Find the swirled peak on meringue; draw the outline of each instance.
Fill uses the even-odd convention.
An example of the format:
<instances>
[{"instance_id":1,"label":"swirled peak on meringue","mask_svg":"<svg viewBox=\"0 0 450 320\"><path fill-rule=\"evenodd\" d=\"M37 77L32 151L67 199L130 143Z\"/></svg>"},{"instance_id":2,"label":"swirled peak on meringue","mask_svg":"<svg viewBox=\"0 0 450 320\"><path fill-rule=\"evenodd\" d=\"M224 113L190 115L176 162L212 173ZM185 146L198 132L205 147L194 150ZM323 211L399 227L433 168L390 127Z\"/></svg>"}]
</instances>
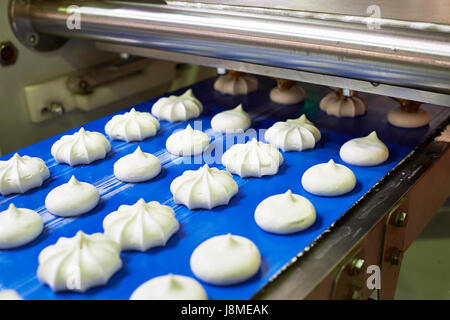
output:
<instances>
[{"instance_id":1,"label":"swirled peak on meringue","mask_svg":"<svg viewBox=\"0 0 450 320\"><path fill-rule=\"evenodd\" d=\"M62 163L66 163L72 166L91 163L96 160L105 158L107 153L111 150L111 145L104 135L98 132L93 132L87 131L82 128L79 131L71 135L65 135L53 144L50 152L57 162Z\"/></svg>"},{"instance_id":2,"label":"swirled peak on meringue","mask_svg":"<svg viewBox=\"0 0 450 320\"><path fill-rule=\"evenodd\" d=\"M244 144L238 144L234 145L223 154L222 159L222 163L226 168L229 171L234 174L244 177L260 177L266 175L273 175L277 173L280 165L284 162L283 157L279 151L272 145L257 141L255 137L252 140Z\"/></svg>"},{"instance_id":3,"label":"swirled peak on meringue","mask_svg":"<svg viewBox=\"0 0 450 320\"><path fill-rule=\"evenodd\" d=\"M142 152L141 148L137 146L137 149L132 153L124 156L115 162L113 168L114 174L119 180L132 183L146 181L152 179L158 175L161 171L161 163L159 159L150 153L146 153Z\"/></svg>"},{"instance_id":4,"label":"swirled peak on meringue","mask_svg":"<svg viewBox=\"0 0 450 320\"><path fill-rule=\"evenodd\" d=\"M360 166L375 166L380 164L384 162L388 159L389 155L389 151L387 147L378 137L375 131L374 131L367 136L359 138L352 139L343 144L340 150L340 156L342 160L349 164Z\"/></svg>"},{"instance_id":5,"label":"swirled peak on meringue","mask_svg":"<svg viewBox=\"0 0 450 320\"><path fill-rule=\"evenodd\" d=\"M135 290L129 300L207 300L207 295L201 284L196 280L190 277L179 275L167 274L169 275L160 276L150 279L141 285Z\"/></svg>"},{"instance_id":6,"label":"swirled peak on meringue","mask_svg":"<svg viewBox=\"0 0 450 320\"><path fill-rule=\"evenodd\" d=\"M265 140L284 151L301 151L314 148L316 144L321 138L321 134L318 128L315 127L313 123L308 120L305 115L303 115L296 119L289 119L284 122L277 122L266 131L265 136Z\"/></svg>"},{"instance_id":7,"label":"swirled peak on meringue","mask_svg":"<svg viewBox=\"0 0 450 320\"><path fill-rule=\"evenodd\" d=\"M86 182L79 182L73 175L68 182L57 187L50 191L45 200L46 208L53 214L58 216L67 217L77 216L86 213L95 207L99 201L99 193L95 186Z\"/></svg>"},{"instance_id":8,"label":"swirled peak on meringue","mask_svg":"<svg viewBox=\"0 0 450 320\"><path fill-rule=\"evenodd\" d=\"M39 214L33 210L22 208L17 208L11 203L7 210L0 212L0 249L9 249L19 247L30 242L40 235L43 229L43 221Z\"/></svg>"},{"instance_id":9,"label":"swirled peak on meringue","mask_svg":"<svg viewBox=\"0 0 450 320\"><path fill-rule=\"evenodd\" d=\"M163 97L158 100L153 106L151 112L152 114L161 120L166 120L172 122L186 121L188 120L197 118L201 114L203 110L203 106L201 102L193 95L192 89L190 89L180 96L172 95L168 97Z\"/></svg>"},{"instance_id":10,"label":"swirled peak on meringue","mask_svg":"<svg viewBox=\"0 0 450 320\"><path fill-rule=\"evenodd\" d=\"M243 132L249 128L251 124L251 119L248 113L244 111L241 104L231 110L227 110L219 113L214 116L211 121L211 126L214 131L226 133L239 133Z\"/></svg>"},{"instance_id":11,"label":"swirled peak on meringue","mask_svg":"<svg viewBox=\"0 0 450 320\"><path fill-rule=\"evenodd\" d=\"M105 129L106 134L113 140L122 140L127 142L134 141L141 141L149 137L155 136L160 127L159 121L148 112L140 112L132 108L131 111L118 115L116 115L106 124Z\"/></svg>"},{"instance_id":12,"label":"swirled peak on meringue","mask_svg":"<svg viewBox=\"0 0 450 320\"><path fill-rule=\"evenodd\" d=\"M153 247L164 246L170 238L179 228L179 224L175 217L173 209L156 201L152 201L148 203L143 199L139 199L134 205L121 205L118 210L107 215L103 221L103 226L106 235L116 242L120 244L122 250L132 250L145 251Z\"/></svg>"},{"instance_id":13,"label":"swirled peak on meringue","mask_svg":"<svg viewBox=\"0 0 450 320\"><path fill-rule=\"evenodd\" d=\"M207 147L210 143L210 139L208 135L201 131L193 129L189 124L185 129L173 133L166 141L166 149L172 154L179 156L193 156L197 155L202 154Z\"/></svg>"},{"instance_id":14,"label":"swirled peak on meringue","mask_svg":"<svg viewBox=\"0 0 450 320\"><path fill-rule=\"evenodd\" d=\"M46 179L50 177L50 172L42 159L35 157L24 156L22 157L17 153L7 161L0 161L0 194L4 196L14 193L23 193L33 188L40 187Z\"/></svg>"},{"instance_id":15,"label":"swirled peak on meringue","mask_svg":"<svg viewBox=\"0 0 450 320\"><path fill-rule=\"evenodd\" d=\"M37 272L38 279L50 286L53 291L69 291L84 292L90 288L96 286L105 285L109 280L122 266L122 262L120 258L120 248L118 244L101 233L97 233L88 235L80 230L74 237L70 238L63 237L59 238L56 244L48 246L42 250L38 257L39 265Z\"/></svg>"},{"instance_id":16,"label":"swirled peak on meringue","mask_svg":"<svg viewBox=\"0 0 450 320\"><path fill-rule=\"evenodd\" d=\"M182 175L174 179L170 186L170 190L173 194L174 200L177 204L182 204L186 206L190 209L195 209L200 208L211 209L217 206L223 205L227 205L232 197L238 192L238 186L229 172L215 168L211 168L206 164L196 171L192 170L184 171Z\"/></svg>"}]
</instances>

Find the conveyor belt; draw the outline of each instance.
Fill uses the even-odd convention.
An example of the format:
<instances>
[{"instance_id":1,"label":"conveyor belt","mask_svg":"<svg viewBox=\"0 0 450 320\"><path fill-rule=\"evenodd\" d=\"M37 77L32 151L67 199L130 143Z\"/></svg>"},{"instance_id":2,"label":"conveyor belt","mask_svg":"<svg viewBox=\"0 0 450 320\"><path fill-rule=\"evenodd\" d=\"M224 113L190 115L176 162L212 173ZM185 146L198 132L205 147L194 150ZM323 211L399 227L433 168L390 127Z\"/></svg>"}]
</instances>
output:
<instances>
[{"instance_id":1,"label":"conveyor belt","mask_svg":"<svg viewBox=\"0 0 450 320\"><path fill-rule=\"evenodd\" d=\"M241 103L252 114L254 128L260 129L267 128L278 120L297 116L303 112L318 126L322 133L322 139L315 149L303 152L283 153L285 162L276 176L244 179L234 176L240 190L227 206L218 207L212 210L190 210L174 203L169 188L170 182L185 170L199 168L203 163L200 157L192 158L192 164L183 163L180 158L168 154L165 148L165 141L174 130L185 128L187 123L170 123L162 121L160 130L157 136L138 143L127 143L120 141L112 141L112 150L105 159L89 165L73 167L56 163L50 154L51 146L62 134L17 151L21 155L37 156L44 159L51 172L51 178L40 188L31 190L22 195L0 197L0 210L5 210L10 203L35 210L41 214L45 222L45 230L35 241L21 248L0 252L0 289L15 289L26 299L128 299L135 288L145 281L153 277L170 273L192 276L189 266L190 255L198 244L215 235L230 233L249 237L259 248L263 257L261 269L252 279L239 285L224 287L211 286L203 283L210 299L249 299L287 263L296 256L343 214L377 182L398 163L436 127L450 115L450 108L427 105L423 107L430 113L432 120L430 126L418 129L401 129L390 126L386 121L386 112L396 105L386 97L368 96L369 108L367 115L354 119L341 119L327 116L318 109L318 102L328 90L321 87L305 85L309 97L302 106L282 106L270 102L269 91L275 82L261 78L259 90L247 97L236 97L224 96L212 90L213 78L192 86L195 96L204 103L205 111L200 119L203 131L210 128L210 118L218 112ZM91 289L84 294L72 293L55 293L48 287L40 283L36 276L39 252L62 236L71 237L79 230L89 233L102 232L102 219L123 204L133 204L141 197L148 201L155 200L172 207L181 224L180 231L172 237L165 247L152 249L146 252L122 252L123 268L104 286ZM375 130L390 149L390 158L382 165L369 168L350 166L358 180L355 190L347 195L335 198L318 197L308 194L301 186L300 179L304 171L314 164L328 161L331 157L340 164L339 148L348 139L365 135ZM271 195L284 192L288 189L307 197L316 207L318 218L313 227L298 234L283 236L269 234L258 228L253 219L254 210L259 202ZM75 218L59 218L52 215L45 209L44 200L50 190L67 181L73 173L81 181L91 182L100 190L101 202L95 209L85 215ZM157 156L163 164L162 173L152 181L136 184L122 183L114 177L112 169L115 161L124 155L132 152L138 147ZM113 115L83 125L86 130L104 132L104 125ZM136 106L138 111L149 111L156 98ZM218 143L223 143L223 135L213 132L212 138ZM75 128L64 133L69 135L79 129ZM5 155L0 160L8 160L11 155ZM222 164L216 163L217 168L223 169ZM194 127L194 121L188 121ZM174 93L182 93L185 89Z\"/></svg>"}]
</instances>

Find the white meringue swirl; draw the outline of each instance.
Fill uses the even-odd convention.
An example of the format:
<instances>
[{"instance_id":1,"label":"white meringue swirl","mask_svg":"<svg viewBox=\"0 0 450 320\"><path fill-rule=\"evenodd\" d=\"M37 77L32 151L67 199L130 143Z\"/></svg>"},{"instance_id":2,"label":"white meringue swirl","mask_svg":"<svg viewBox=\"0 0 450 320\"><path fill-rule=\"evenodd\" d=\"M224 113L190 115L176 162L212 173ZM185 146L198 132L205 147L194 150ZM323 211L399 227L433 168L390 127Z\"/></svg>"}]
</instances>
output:
<instances>
[{"instance_id":1,"label":"white meringue swirl","mask_svg":"<svg viewBox=\"0 0 450 320\"><path fill-rule=\"evenodd\" d=\"M223 154L222 159L222 163L226 168L229 171L242 177L260 177L266 175L273 175L277 173L280 165L284 162L283 157L279 151L272 145L257 141L255 137L253 139L245 144L238 144L234 145Z\"/></svg>"},{"instance_id":2,"label":"white meringue swirl","mask_svg":"<svg viewBox=\"0 0 450 320\"><path fill-rule=\"evenodd\" d=\"M129 300L207 300L207 295L201 284L193 278L185 276L169 274L168 275L155 277L147 281L141 285L135 290Z\"/></svg>"},{"instance_id":3,"label":"white meringue swirl","mask_svg":"<svg viewBox=\"0 0 450 320\"><path fill-rule=\"evenodd\" d=\"M121 250L134 250L145 251L153 247L164 246L170 238L179 228L179 224L175 217L173 209L156 201L152 201L147 203L142 198L133 205L121 205L118 210L107 215L103 221L103 226L105 234L121 245Z\"/></svg>"},{"instance_id":4,"label":"white meringue swirl","mask_svg":"<svg viewBox=\"0 0 450 320\"><path fill-rule=\"evenodd\" d=\"M98 203L100 198L99 193L95 186L85 182L79 182L73 175L68 182L57 187L50 191L45 200L45 205L49 212L57 216L68 217L77 216L87 212L94 208Z\"/></svg>"},{"instance_id":5,"label":"white meringue swirl","mask_svg":"<svg viewBox=\"0 0 450 320\"><path fill-rule=\"evenodd\" d=\"M13 157L6 161L0 161L0 193L4 196L14 193L23 193L33 188L41 186L46 179L50 177L50 172L42 159L35 157L23 156L22 158L19 154L15 153Z\"/></svg>"},{"instance_id":6,"label":"white meringue swirl","mask_svg":"<svg viewBox=\"0 0 450 320\"><path fill-rule=\"evenodd\" d=\"M192 156L202 154L203 152L210 143L210 139L208 135L199 130L194 130L189 124L186 129L178 131L172 134L166 141L166 149L172 154L179 156Z\"/></svg>"},{"instance_id":7,"label":"white meringue swirl","mask_svg":"<svg viewBox=\"0 0 450 320\"><path fill-rule=\"evenodd\" d=\"M201 114L203 110L203 106L201 102L193 95L192 89L190 89L180 96L176 96L172 95L168 97L164 97L159 99L153 106L151 110L152 114L161 120L166 120L172 122L186 121L192 119L197 118Z\"/></svg>"},{"instance_id":8,"label":"white meringue swirl","mask_svg":"<svg viewBox=\"0 0 450 320\"><path fill-rule=\"evenodd\" d=\"M301 181L304 189L309 193L320 196L339 196L350 192L355 188L356 182L356 178L354 174L350 169L343 165L337 164L332 159L327 163L323 163L315 165L308 169L303 175Z\"/></svg>"},{"instance_id":9,"label":"white meringue swirl","mask_svg":"<svg viewBox=\"0 0 450 320\"><path fill-rule=\"evenodd\" d=\"M213 237L205 241L198 246L191 255L190 264L191 269L196 277L208 283L216 285L233 285L245 281L257 273L261 264L261 255L256 245L250 240L244 237L235 235L228 234Z\"/></svg>"},{"instance_id":10,"label":"white meringue swirl","mask_svg":"<svg viewBox=\"0 0 450 320\"><path fill-rule=\"evenodd\" d=\"M120 249L118 244L101 233L97 233L88 235L79 230L74 237L70 238L63 237L59 238L56 244L44 248L39 255L39 266L37 272L38 279L51 287L53 291L71 291L84 292L92 287L106 284L114 273L116 273L122 266L122 262L120 258Z\"/></svg>"},{"instance_id":11,"label":"white meringue swirl","mask_svg":"<svg viewBox=\"0 0 450 320\"><path fill-rule=\"evenodd\" d=\"M265 231L277 234L288 234L298 232L306 229L313 225L316 219L316 212L312 203L307 199L297 194L293 194L290 189L286 193L270 196L259 203L255 211L254 217L257 225Z\"/></svg>"},{"instance_id":12,"label":"white meringue swirl","mask_svg":"<svg viewBox=\"0 0 450 320\"><path fill-rule=\"evenodd\" d=\"M170 190L173 194L174 200L177 204L182 204L186 206L190 209L204 208L209 209L222 205L227 205L232 197L238 192L238 186L229 172L215 168L211 168L206 164L196 171L192 170L184 171L182 175L174 179L170 186Z\"/></svg>"},{"instance_id":13,"label":"white meringue swirl","mask_svg":"<svg viewBox=\"0 0 450 320\"><path fill-rule=\"evenodd\" d=\"M141 148L137 146L137 148L133 153L126 155L115 162L113 167L114 175L120 180L125 182L129 182L133 183L145 181L152 179L158 175L161 171L161 163L159 159L150 153L146 153L142 152Z\"/></svg>"},{"instance_id":14,"label":"white meringue swirl","mask_svg":"<svg viewBox=\"0 0 450 320\"><path fill-rule=\"evenodd\" d=\"M340 150L340 156L342 160L349 164L360 166L375 166L380 164L384 162L388 159L389 155L389 151L387 147L378 137L375 131L373 131L367 136L359 138L352 139L343 144Z\"/></svg>"},{"instance_id":15,"label":"white meringue swirl","mask_svg":"<svg viewBox=\"0 0 450 320\"><path fill-rule=\"evenodd\" d=\"M251 124L251 119L248 113L244 111L241 104L236 107L232 109L221 112L215 115L211 120L211 126L214 131L226 133L239 133L243 132L249 128Z\"/></svg>"},{"instance_id":16,"label":"white meringue swirl","mask_svg":"<svg viewBox=\"0 0 450 320\"><path fill-rule=\"evenodd\" d=\"M321 132L315 127L313 123L308 120L305 115L303 115L296 119L289 119L284 122L277 122L266 131L265 136L265 140L284 151L301 151L314 148L316 144L321 138Z\"/></svg>"},{"instance_id":17,"label":"white meringue swirl","mask_svg":"<svg viewBox=\"0 0 450 320\"><path fill-rule=\"evenodd\" d=\"M14 204L10 204L7 210L0 212L0 249L7 249L19 247L30 242L40 235L43 229L43 221L40 215L33 210L22 208L16 208Z\"/></svg>"},{"instance_id":18,"label":"white meringue swirl","mask_svg":"<svg viewBox=\"0 0 450 320\"><path fill-rule=\"evenodd\" d=\"M51 153L57 162L62 163L66 163L72 166L91 163L96 160L105 158L107 153L111 150L111 145L104 135L98 132L85 131L83 127L80 130L72 135L66 135L62 137L54 143L51 149Z\"/></svg>"},{"instance_id":19,"label":"white meringue swirl","mask_svg":"<svg viewBox=\"0 0 450 320\"><path fill-rule=\"evenodd\" d=\"M127 142L134 141L141 141L149 137L155 136L160 127L159 121L147 112L139 112L133 108L124 114L116 115L106 124L105 129L106 134L113 140L122 140Z\"/></svg>"}]
</instances>

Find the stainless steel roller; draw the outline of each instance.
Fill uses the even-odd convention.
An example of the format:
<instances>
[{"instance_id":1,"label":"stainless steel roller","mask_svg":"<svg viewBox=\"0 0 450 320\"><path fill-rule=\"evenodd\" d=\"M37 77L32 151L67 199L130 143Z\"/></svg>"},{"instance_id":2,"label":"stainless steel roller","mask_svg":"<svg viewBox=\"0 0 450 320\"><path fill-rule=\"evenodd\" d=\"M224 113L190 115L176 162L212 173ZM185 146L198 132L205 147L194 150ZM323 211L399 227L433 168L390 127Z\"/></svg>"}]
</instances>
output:
<instances>
[{"instance_id":1,"label":"stainless steel roller","mask_svg":"<svg viewBox=\"0 0 450 320\"><path fill-rule=\"evenodd\" d=\"M372 82L376 85L385 84L417 89L446 95L450 94L450 38L448 33L415 30L406 28L383 28L379 30L372 30L363 25L267 14L250 13L241 11L195 8L110 1L26 1L12 0L11 5L11 22L18 36L24 43L39 49L48 49L58 46L67 38L82 38L135 47L141 47L224 60L335 76ZM68 28L67 21L75 15L80 18L80 28ZM450 103L447 98L441 96L442 104Z\"/></svg>"}]
</instances>

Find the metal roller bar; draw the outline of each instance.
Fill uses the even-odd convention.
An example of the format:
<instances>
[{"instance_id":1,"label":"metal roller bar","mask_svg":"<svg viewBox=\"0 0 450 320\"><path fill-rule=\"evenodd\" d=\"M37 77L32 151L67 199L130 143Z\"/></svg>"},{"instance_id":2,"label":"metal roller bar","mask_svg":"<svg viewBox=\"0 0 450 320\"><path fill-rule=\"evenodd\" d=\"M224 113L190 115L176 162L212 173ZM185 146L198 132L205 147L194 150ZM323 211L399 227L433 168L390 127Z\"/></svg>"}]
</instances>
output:
<instances>
[{"instance_id":1,"label":"metal roller bar","mask_svg":"<svg viewBox=\"0 0 450 320\"><path fill-rule=\"evenodd\" d=\"M299 13L305 16L311 14L319 15L323 18L327 18L331 15L340 16L348 21L355 21L357 17L368 17L370 13L374 13L370 9L374 6L378 7L380 18L387 20L395 20L402 23L411 22L413 27L434 27L430 24L441 24L450 25L450 2L447 0L398 0L394 1L390 0L336 0L332 1L326 0L302 1L282 0L229 0L225 1L219 0L165 0L169 3L174 3L195 6L211 6L215 5L223 7L232 5L248 9L266 10L276 10Z\"/></svg>"},{"instance_id":2,"label":"metal roller bar","mask_svg":"<svg viewBox=\"0 0 450 320\"><path fill-rule=\"evenodd\" d=\"M228 10L212 10L108 1L27 1L11 0L10 21L22 42L40 49L47 49L58 46L65 38L83 38L138 47L144 47L200 56L323 74L424 90L437 93L450 94L450 43L448 34L391 29L371 30L363 26L316 21L298 18L245 13ZM80 28L68 28L67 20L76 16L80 18ZM56 36L52 42L48 35Z\"/></svg>"}]
</instances>

